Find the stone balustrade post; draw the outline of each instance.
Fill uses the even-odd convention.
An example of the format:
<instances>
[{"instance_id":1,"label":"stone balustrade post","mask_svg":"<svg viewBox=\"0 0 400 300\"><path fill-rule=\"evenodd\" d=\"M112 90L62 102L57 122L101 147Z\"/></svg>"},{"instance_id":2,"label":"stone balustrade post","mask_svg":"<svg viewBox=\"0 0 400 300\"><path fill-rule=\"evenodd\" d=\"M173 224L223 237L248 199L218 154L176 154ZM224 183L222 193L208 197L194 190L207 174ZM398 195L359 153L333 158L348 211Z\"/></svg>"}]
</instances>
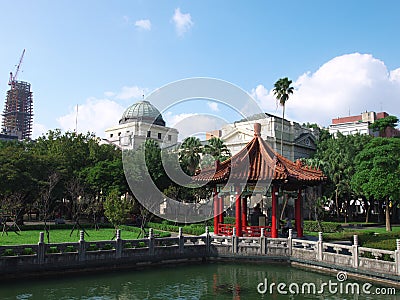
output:
<instances>
[{"instance_id":1,"label":"stone balustrade post","mask_svg":"<svg viewBox=\"0 0 400 300\"><path fill-rule=\"evenodd\" d=\"M149 244L149 253L150 255L154 255L155 253L155 246L154 239L153 230L151 227L149 230L148 240Z\"/></svg>"},{"instance_id":2,"label":"stone balustrade post","mask_svg":"<svg viewBox=\"0 0 400 300\"><path fill-rule=\"evenodd\" d=\"M80 231L79 248L79 261L85 261L86 259L86 243L84 239L84 231Z\"/></svg>"},{"instance_id":3,"label":"stone balustrade post","mask_svg":"<svg viewBox=\"0 0 400 300\"><path fill-rule=\"evenodd\" d=\"M236 234L236 229L234 226L232 233L232 251L234 254L238 252L238 238Z\"/></svg>"},{"instance_id":4,"label":"stone balustrade post","mask_svg":"<svg viewBox=\"0 0 400 300\"><path fill-rule=\"evenodd\" d=\"M119 229L117 229L116 234L116 238L115 242L116 248L116 259L120 259L122 256L122 251L123 245L122 247L121 230Z\"/></svg>"},{"instance_id":5,"label":"stone balustrade post","mask_svg":"<svg viewBox=\"0 0 400 300\"><path fill-rule=\"evenodd\" d=\"M44 232L40 232L39 237L38 247L37 258L38 260L38 264L44 264L45 260L45 248L46 246L44 242Z\"/></svg>"},{"instance_id":6,"label":"stone balustrade post","mask_svg":"<svg viewBox=\"0 0 400 300\"><path fill-rule=\"evenodd\" d=\"M359 253L358 249L359 245L358 240L358 235L353 235L353 247L352 251L353 261L353 266L354 268L358 268L359 262Z\"/></svg>"},{"instance_id":7,"label":"stone balustrade post","mask_svg":"<svg viewBox=\"0 0 400 300\"><path fill-rule=\"evenodd\" d=\"M318 233L317 251L317 259L318 261L322 261L323 259L323 233L321 232Z\"/></svg>"},{"instance_id":8,"label":"stone balustrade post","mask_svg":"<svg viewBox=\"0 0 400 300\"><path fill-rule=\"evenodd\" d=\"M395 262L397 275L400 275L400 239L396 239L396 243L395 258Z\"/></svg>"},{"instance_id":9,"label":"stone balustrade post","mask_svg":"<svg viewBox=\"0 0 400 300\"><path fill-rule=\"evenodd\" d=\"M288 232L287 244L288 248L288 255L291 256L292 254L292 243L293 233L293 229L289 229Z\"/></svg>"},{"instance_id":10,"label":"stone balustrade post","mask_svg":"<svg viewBox=\"0 0 400 300\"><path fill-rule=\"evenodd\" d=\"M266 253L266 244L265 229L263 228L261 228L261 232L259 240L260 246L261 255L265 255Z\"/></svg>"},{"instance_id":11,"label":"stone balustrade post","mask_svg":"<svg viewBox=\"0 0 400 300\"><path fill-rule=\"evenodd\" d=\"M184 238L182 230L182 227L179 227L179 231L178 235L179 241L179 252L182 253L184 252Z\"/></svg>"}]
</instances>

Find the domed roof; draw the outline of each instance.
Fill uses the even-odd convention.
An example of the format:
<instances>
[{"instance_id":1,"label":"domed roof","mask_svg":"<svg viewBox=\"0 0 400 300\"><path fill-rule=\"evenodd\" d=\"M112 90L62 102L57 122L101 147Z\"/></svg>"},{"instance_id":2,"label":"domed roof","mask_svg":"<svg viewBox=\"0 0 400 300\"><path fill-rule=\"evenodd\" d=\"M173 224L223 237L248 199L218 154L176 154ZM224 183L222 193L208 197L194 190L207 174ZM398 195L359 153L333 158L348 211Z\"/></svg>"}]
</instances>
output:
<instances>
[{"instance_id":1,"label":"domed roof","mask_svg":"<svg viewBox=\"0 0 400 300\"><path fill-rule=\"evenodd\" d=\"M162 117L158 109L149 102L144 100L136 103L127 108L120 119L119 124L123 124L127 123L140 121L157 125L165 126L165 122Z\"/></svg>"}]
</instances>

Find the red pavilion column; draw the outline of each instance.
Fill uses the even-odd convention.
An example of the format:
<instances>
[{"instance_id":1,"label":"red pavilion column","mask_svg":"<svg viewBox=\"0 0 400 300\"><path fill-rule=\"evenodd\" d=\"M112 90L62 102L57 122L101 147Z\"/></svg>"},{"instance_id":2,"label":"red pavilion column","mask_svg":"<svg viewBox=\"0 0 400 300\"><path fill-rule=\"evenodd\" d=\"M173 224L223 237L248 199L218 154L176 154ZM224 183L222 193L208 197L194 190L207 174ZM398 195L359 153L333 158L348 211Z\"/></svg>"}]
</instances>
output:
<instances>
[{"instance_id":1,"label":"red pavilion column","mask_svg":"<svg viewBox=\"0 0 400 300\"><path fill-rule=\"evenodd\" d=\"M241 210L241 193L240 186L236 186L235 191L236 191L235 208L235 219L236 235L240 237L241 235L242 237L242 233Z\"/></svg>"},{"instance_id":2,"label":"red pavilion column","mask_svg":"<svg viewBox=\"0 0 400 300\"><path fill-rule=\"evenodd\" d=\"M214 212L214 234L218 234L219 214L218 212L219 210L219 202L217 190L217 188L215 185L214 190L213 202Z\"/></svg>"},{"instance_id":3,"label":"red pavilion column","mask_svg":"<svg viewBox=\"0 0 400 300\"><path fill-rule=\"evenodd\" d=\"M219 202L219 224L223 224L224 222L224 214L223 216L224 210L224 197L220 197L218 198Z\"/></svg>"},{"instance_id":4,"label":"red pavilion column","mask_svg":"<svg viewBox=\"0 0 400 300\"><path fill-rule=\"evenodd\" d=\"M242 232L244 228L247 227L247 199L246 197L242 197L242 217L241 215L242 223Z\"/></svg>"},{"instance_id":5,"label":"red pavilion column","mask_svg":"<svg viewBox=\"0 0 400 300\"><path fill-rule=\"evenodd\" d=\"M297 237L303 237L302 218L302 198L301 193L302 195L302 190L300 189L299 188L297 198L295 204L295 226L296 224Z\"/></svg>"},{"instance_id":6,"label":"red pavilion column","mask_svg":"<svg viewBox=\"0 0 400 300\"><path fill-rule=\"evenodd\" d=\"M272 213L271 220L272 225L271 232L271 237L274 238L278 238L277 221L277 205L278 187L274 185L273 184L272 191L272 210L271 215Z\"/></svg>"}]
</instances>

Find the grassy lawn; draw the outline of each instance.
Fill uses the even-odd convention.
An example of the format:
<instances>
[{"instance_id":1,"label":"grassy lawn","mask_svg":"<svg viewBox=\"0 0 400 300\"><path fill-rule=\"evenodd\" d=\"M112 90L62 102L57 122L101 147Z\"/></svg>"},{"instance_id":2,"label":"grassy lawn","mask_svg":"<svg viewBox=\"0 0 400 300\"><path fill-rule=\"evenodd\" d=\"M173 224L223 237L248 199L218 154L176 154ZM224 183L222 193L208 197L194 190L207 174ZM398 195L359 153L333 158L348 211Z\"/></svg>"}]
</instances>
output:
<instances>
[{"instance_id":1,"label":"grassy lawn","mask_svg":"<svg viewBox=\"0 0 400 300\"><path fill-rule=\"evenodd\" d=\"M33 244L37 244L39 240L39 233L44 230L24 230L26 231L21 231L19 236L13 232L8 232L8 235L4 234L2 237L0 234L0 245L12 245ZM75 230L71 236L70 235L71 229L55 229L50 231L50 243L75 242L79 242L79 231ZM114 237L115 231L113 228L103 228L97 231L93 229L86 229L89 236L85 235L85 241L105 241L110 240ZM140 229L135 227L130 227L129 230L121 230L121 239L137 239ZM154 231L155 234L161 234L160 232ZM45 242L47 243L46 233L45 235Z\"/></svg>"},{"instance_id":2,"label":"grassy lawn","mask_svg":"<svg viewBox=\"0 0 400 300\"><path fill-rule=\"evenodd\" d=\"M342 232L328 233L323 233L323 240L328 242L331 241L346 240L353 241L353 235L358 235L360 245L364 247L392 250L392 251L396 249L396 239L400 239L400 226L393 226L391 232L386 232L385 228L386 227L357 229L349 228L344 229ZM305 235L318 236L318 232L305 232Z\"/></svg>"}]
</instances>

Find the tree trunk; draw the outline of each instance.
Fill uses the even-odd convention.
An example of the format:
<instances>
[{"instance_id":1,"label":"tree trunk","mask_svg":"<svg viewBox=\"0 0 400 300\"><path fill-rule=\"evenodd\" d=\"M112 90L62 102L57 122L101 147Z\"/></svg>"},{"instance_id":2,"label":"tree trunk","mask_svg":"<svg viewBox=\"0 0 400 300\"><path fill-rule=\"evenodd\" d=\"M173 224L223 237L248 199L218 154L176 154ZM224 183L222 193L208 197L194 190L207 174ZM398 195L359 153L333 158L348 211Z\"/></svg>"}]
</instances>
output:
<instances>
[{"instance_id":1,"label":"tree trunk","mask_svg":"<svg viewBox=\"0 0 400 300\"><path fill-rule=\"evenodd\" d=\"M283 105L283 114L281 128L281 154L283 157L283 139L284 123L285 107L285 102Z\"/></svg>"},{"instance_id":2,"label":"tree trunk","mask_svg":"<svg viewBox=\"0 0 400 300\"><path fill-rule=\"evenodd\" d=\"M335 197L336 211L338 220L336 221L339 221L340 214L339 210L338 199L338 190L337 187L335 193Z\"/></svg>"},{"instance_id":3,"label":"tree trunk","mask_svg":"<svg viewBox=\"0 0 400 300\"><path fill-rule=\"evenodd\" d=\"M389 198L386 198L385 201L385 209L386 225L386 231L392 231L391 224L390 215Z\"/></svg>"}]
</instances>

